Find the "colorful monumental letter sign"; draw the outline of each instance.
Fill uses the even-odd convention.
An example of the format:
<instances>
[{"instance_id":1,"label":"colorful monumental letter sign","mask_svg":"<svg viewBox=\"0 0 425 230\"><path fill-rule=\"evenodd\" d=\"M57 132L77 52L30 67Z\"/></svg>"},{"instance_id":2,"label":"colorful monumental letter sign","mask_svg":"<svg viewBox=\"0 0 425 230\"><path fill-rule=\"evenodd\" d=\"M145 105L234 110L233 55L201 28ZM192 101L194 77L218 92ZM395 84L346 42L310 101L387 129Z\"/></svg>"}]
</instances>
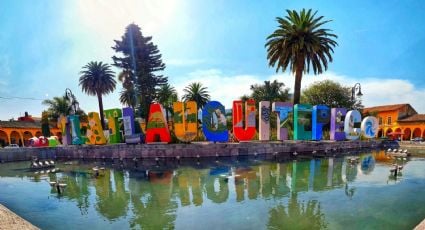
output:
<instances>
[{"instance_id":1,"label":"colorful monumental letter sign","mask_svg":"<svg viewBox=\"0 0 425 230\"><path fill-rule=\"evenodd\" d=\"M323 135L323 128L324 126L329 124L330 118L330 111L328 106L322 105L315 105L317 106L313 106L312 117L312 140L321 140Z\"/></svg>"},{"instance_id":2,"label":"colorful monumental letter sign","mask_svg":"<svg viewBox=\"0 0 425 230\"><path fill-rule=\"evenodd\" d=\"M121 138L121 134L119 130L119 123L118 119L122 117L122 114L121 109L110 109L108 110L104 110L104 112L105 116L108 121L109 137L109 143L121 143L122 139Z\"/></svg>"},{"instance_id":3,"label":"colorful monumental letter sign","mask_svg":"<svg viewBox=\"0 0 425 230\"><path fill-rule=\"evenodd\" d=\"M255 125L256 119L255 117L256 115L255 100L251 99L245 102L245 120L243 114L242 101L233 101L233 114L232 112L233 120L233 132L235 137L240 141L248 141L253 139L255 135L256 131L256 123ZM244 126L245 123L245 128Z\"/></svg>"},{"instance_id":4,"label":"colorful monumental letter sign","mask_svg":"<svg viewBox=\"0 0 425 230\"><path fill-rule=\"evenodd\" d=\"M64 145L68 145L72 144L71 135L71 130L68 118L65 116L64 115L60 115L57 123L58 127L61 131L62 135L62 144Z\"/></svg>"},{"instance_id":5,"label":"colorful monumental letter sign","mask_svg":"<svg viewBox=\"0 0 425 230\"><path fill-rule=\"evenodd\" d=\"M292 115L293 108L293 104L288 102L273 102L272 107L272 111L276 113L277 113L277 139L280 140L286 140L289 138L288 134L288 130L285 126L285 124L288 120L289 116Z\"/></svg>"},{"instance_id":6,"label":"colorful monumental letter sign","mask_svg":"<svg viewBox=\"0 0 425 230\"><path fill-rule=\"evenodd\" d=\"M102 145L107 143L106 139L103 132L99 117L99 114L96 112L90 112L89 114L88 112L88 117L87 136L87 144Z\"/></svg>"},{"instance_id":7,"label":"colorful monumental letter sign","mask_svg":"<svg viewBox=\"0 0 425 230\"><path fill-rule=\"evenodd\" d=\"M345 117L347 110L344 108L332 108L331 111L330 133L330 140L334 140L339 141L345 140L344 123Z\"/></svg>"},{"instance_id":8,"label":"colorful monumental letter sign","mask_svg":"<svg viewBox=\"0 0 425 230\"><path fill-rule=\"evenodd\" d=\"M356 110L351 110L353 111L349 111L346 115L344 123L344 130L346 137L346 139L351 140L356 140L360 137L361 131L360 127L361 123L361 116L360 112Z\"/></svg>"},{"instance_id":9,"label":"colorful monumental letter sign","mask_svg":"<svg viewBox=\"0 0 425 230\"><path fill-rule=\"evenodd\" d=\"M74 145L79 145L83 144L83 140L81 136L80 125L79 116L77 115L68 115L68 120L70 124L71 132L71 143Z\"/></svg>"},{"instance_id":10,"label":"colorful monumental letter sign","mask_svg":"<svg viewBox=\"0 0 425 230\"><path fill-rule=\"evenodd\" d=\"M363 135L367 138L371 138L375 137L376 133L377 133L379 128L378 122L377 118L372 116L368 116L364 118L361 124L361 130L363 131Z\"/></svg>"},{"instance_id":11,"label":"colorful monumental letter sign","mask_svg":"<svg viewBox=\"0 0 425 230\"><path fill-rule=\"evenodd\" d=\"M270 138L270 102L268 101L263 101L259 102L259 115L260 117L259 122L259 140L269 140Z\"/></svg>"},{"instance_id":12,"label":"colorful monumental letter sign","mask_svg":"<svg viewBox=\"0 0 425 230\"><path fill-rule=\"evenodd\" d=\"M294 107L294 133L294 140L311 140L312 136L311 127L312 106L308 104L296 104Z\"/></svg>"},{"instance_id":13,"label":"colorful monumental letter sign","mask_svg":"<svg viewBox=\"0 0 425 230\"><path fill-rule=\"evenodd\" d=\"M313 107L307 104L299 104L293 105L287 102L274 102L270 110L270 101L260 101L259 106L259 140L270 140L270 111L277 113L277 140L285 140L289 138L289 128L293 129L293 140L323 140L323 127L330 127L330 140L357 140L362 133L367 138L375 138L378 128L378 120L374 117L367 117L362 120L360 112L356 110L348 111L344 108L330 108L324 105L317 105ZM202 130L207 140L215 142L227 142L229 137L224 105L217 101L210 101L202 108ZM176 137L183 142L189 142L194 140L198 133L198 109L194 100L184 103L176 101L173 105L174 114L173 118ZM233 131L236 138L240 141L251 141L256 135L256 112L255 101L251 99L244 103L239 100L233 101ZM108 120L108 127L110 131L110 143L118 143L122 141L119 131L118 120L122 115L126 143L140 143L142 134L136 134L133 110L129 108L123 108L122 112L118 109L112 109L104 111ZM146 127L146 142L171 142L171 137L167 122L161 105L153 102L150 106L150 111ZM82 144L83 140L80 135L80 125L78 116L71 115L67 117L61 116L58 123L63 133L63 143ZM89 120L86 144L105 144L106 140L100 122L98 113L93 112L89 114ZM293 127L289 126L293 122Z\"/></svg>"},{"instance_id":14,"label":"colorful monumental letter sign","mask_svg":"<svg viewBox=\"0 0 425 230\"><path fill-rule=\"evenodd\" d=\"M165 143L171 142L171 138L167 123L163 111L162 105L157 103L155 103L150 105L149 116L147 123L146 132L146 143L161 142L167 142Z\"/></svg>"},{"instance_id":15,"label":"colorful monumental letter sign","mask_svg":"<svg viewBox=\"0 0 425 230\"><path fill-rule=\"evenodd\" d=\"M174 117L173 115L174 128L175 134L178 139L183 142L188 142L192 141L196 138L198 129L197 116L197 105L195 101L189 101L185 103L181 102L174 102L173 105Z\"/></svg>"},{"instance_id":16,"label":"colorful monumental letter sign","mask_svg":"<svg viewBox=\"0 0 425 230\"><path fill-rule=\"evenodd\" d=\"M203 107L202 112L202 129L207 140L217 142L227 142L228 138L227 121L225 115L225 108L220 102L216 101L210 101Z\"/></svg>"},{"instance_id":17,"label":"colorful monumental letter sign","mask_svg":"<svg viewBox=\"0 0 425 230\"><path fill-rule=\"evenodd\" d=\"M123 115L122 119L123 123L124 131L125 142L128 144L134 144L141 143L141 139L142 135L141 133L136 133L135 120L134 116L133 109L129 107L127 107L122 109Z\"/></svg>"}]
</instances>

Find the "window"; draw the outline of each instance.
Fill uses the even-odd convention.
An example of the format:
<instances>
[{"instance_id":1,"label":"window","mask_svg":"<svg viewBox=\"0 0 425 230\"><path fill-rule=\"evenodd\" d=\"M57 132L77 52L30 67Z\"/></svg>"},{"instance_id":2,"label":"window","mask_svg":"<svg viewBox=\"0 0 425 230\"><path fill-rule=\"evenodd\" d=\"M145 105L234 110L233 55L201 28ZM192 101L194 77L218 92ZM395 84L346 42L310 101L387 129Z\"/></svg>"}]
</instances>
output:
<instances>
[{"instance_id":1,"label":"window","mask_svg":"<svg viewBox=\"0 0 425 230\"><path fill-rule=\"evenodd\" d=\"M383 120L382 117L379 117L379 125L382 125L383 124Z\"/></svg>"},{"instance_id":2,"label":"window","mask_svg":"<svg viewBox=\"0 0 425 230\"><path fill-rule=\"evenodd\" d=\"M392 121L391 122L391 117L388 117L387 120L387 124L390 125L391 125Z\"/></svg>"}]
</instances>

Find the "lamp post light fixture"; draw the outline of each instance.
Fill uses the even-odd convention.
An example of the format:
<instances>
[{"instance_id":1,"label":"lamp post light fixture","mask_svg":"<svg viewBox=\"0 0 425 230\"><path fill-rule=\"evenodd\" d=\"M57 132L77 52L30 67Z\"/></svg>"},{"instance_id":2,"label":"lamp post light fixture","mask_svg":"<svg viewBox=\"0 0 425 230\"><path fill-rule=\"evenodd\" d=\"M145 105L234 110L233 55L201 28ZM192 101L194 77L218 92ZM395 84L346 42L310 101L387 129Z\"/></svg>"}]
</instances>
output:
<instances>
[{"instance_id":1,"label":"lamp post light fixture","mask_svg":"<svg viewBox=\"0 0 425 230\"><path fill-rule=\"evenodd\" d=\"M351 93L351 100L353 100L354 102L355 98L356 97L360 97L364 94L361 93L361 87L360 83L356 83L352 88ZM357 91L357 95L356 93Z\"/></svg>"},{"instance_id":2,"label":"lamp post light fixture","mask_svg":"<svg viewBox=\"0 0 425 230\"><path fill-rule=\"evenodd\" d=\"M65 93L65 95L66 99L70 101L71 102L71 106L72 108L71 114L76 114L79 107L79 103L75 100L75 97L71 90L68 88L66 88Z\"/></svg>"}]
</instances>

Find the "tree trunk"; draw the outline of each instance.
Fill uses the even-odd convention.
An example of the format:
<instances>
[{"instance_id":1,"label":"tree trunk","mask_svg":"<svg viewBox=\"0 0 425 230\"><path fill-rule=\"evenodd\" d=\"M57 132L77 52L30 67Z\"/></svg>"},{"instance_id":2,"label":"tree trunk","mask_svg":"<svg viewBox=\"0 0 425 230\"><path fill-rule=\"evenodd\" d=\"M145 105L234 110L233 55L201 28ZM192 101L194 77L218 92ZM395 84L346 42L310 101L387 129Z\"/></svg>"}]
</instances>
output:
<instances>
[{"instance_id":1,"label":"tree trunk","mask_svg":"<svg viewBox=\"0 0 425 230\"><path fill-rule=\"evenodd\" d=\"M293 100L293 104L299 104L300 102L300 97L301 85L302 77L304 66L304 59L301 54L297 59L297 61L295 73L295 82Z\"/></svg>"},{"instance_id":2,"label":"tree trunk","mask_svg":"<svg viewBox=\"0 0 425 230\"><path fill-rule=\"evenodd\" d=\"M105 125L104 119L103 106L102 95L99 93L97 93L99 107L100 121L102 126L102 130L106 130Z\"/></svg>"}]
</instances>

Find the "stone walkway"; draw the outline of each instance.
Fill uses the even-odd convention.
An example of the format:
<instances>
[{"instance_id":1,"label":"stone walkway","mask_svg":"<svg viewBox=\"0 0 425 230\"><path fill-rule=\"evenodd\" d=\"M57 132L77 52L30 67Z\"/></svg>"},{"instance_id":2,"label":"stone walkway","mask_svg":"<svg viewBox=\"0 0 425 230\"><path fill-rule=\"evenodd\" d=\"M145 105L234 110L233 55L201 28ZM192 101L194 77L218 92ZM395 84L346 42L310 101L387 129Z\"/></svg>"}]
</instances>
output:
<instances>
[{"instance_id":1,"label":"stone walkway","mask_svg":"<svg viewBox=\"0 0 425 230\"><path fill-rule=\"evenodd\" d=\"M416 226L414 230L425 230L425 218L420 224Z\"/></svg>"},{"instance_id":2,"label":"stone walkway","mask_svg":"<svg viewBox=\"0 0 425 230\"><path fill-rule=\"evenodd\" d=\"M17 215L2 205L0 203L0 230L28 230L32 230L39 229L27 221Z\"/></svg>"}]
</instances>

